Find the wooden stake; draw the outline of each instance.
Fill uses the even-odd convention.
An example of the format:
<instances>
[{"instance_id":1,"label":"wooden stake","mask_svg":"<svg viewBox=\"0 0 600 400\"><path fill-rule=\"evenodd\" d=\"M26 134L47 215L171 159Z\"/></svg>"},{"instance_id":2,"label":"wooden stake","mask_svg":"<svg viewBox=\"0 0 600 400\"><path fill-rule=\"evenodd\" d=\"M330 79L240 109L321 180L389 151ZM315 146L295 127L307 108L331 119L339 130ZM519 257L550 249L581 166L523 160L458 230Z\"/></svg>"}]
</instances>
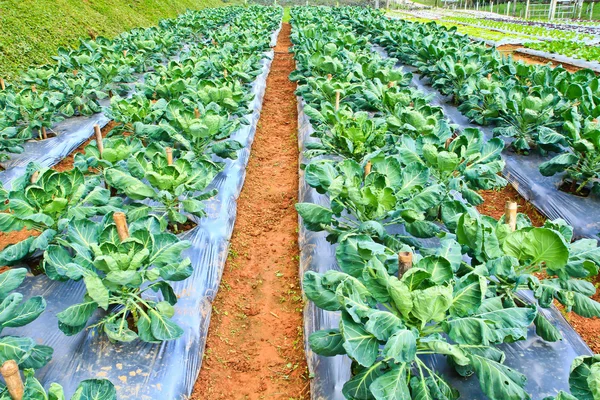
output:
<instances>
[{"instance_id":1,"label":"wooden stake","mask_svg":"<svg viewBox=\"0 0 600 400\"><path fill-rule=\"evenodd\" d=\"M167 162L169 166L173 164L173 149L170 147L166 147L166 152Z\"/></svg>"},{"instance_id":2,"label":"wooden stake","mask_svg":"<svg viewBox=\"0 0 600 400\"><path fill-rule=\"evenodd\" d=\"M0 372L4 379L9 393L13 400L22 400L24 393L24 387L19 370L17 363L13 360L7 360L0 368Z\"/></svg>"},{"instance_id":3,"label":"wooden stake","mask_svg":"<svg viewBox=\"0 0 600 400\"><path fill-rule=\"evenodd\" d=\"M113 219L116 225L117 230L120 240L122 241L126 240L129 236L129 232L125 214L121 212L115 212L113 215Z\"/></svg>"},{"instance_id":4,"label":"wooden stake","mask_svg":"<svg viewBox=\"0 0 600 400\"><path fill-rule=\"evenodd\" d=\"M371 172L372 165L371 161L367 161L364 168L364 176L366 179L367 175Z\"/></svg>"},{"instance_id":5,"label":"wooden stake","mask_svg":"<svg viewBox=\"0 0 600 400\"><path fill-rule=\"evenodd\" d=\"M47 139L48 138L47 133L46 127L42 126L41 129L42 137L43 139Z\"/></svg>"},{"instance_id":6,"label":"wooden stake","mask_svg":"<svg viewBox=\"0 0 600 400\"><path fill-rule=\"evenodd\" d=\"M200 117L200 113L198 108L195 108L194 111L194 115L196 119L199 119Z\"/></svg>"},{"instance_id":7,"label":"wooden stake","mask_svg":"<svg viewBox=\"0 0 600 400\"><path fill-rule=\"evenodd\" d=\"M31 89L33 93L37 92L37 89L35 85L32 85Z\"/></svg>"},{"instance_id":8,"label":"wooden stake","mask_svg":"<svg viewBox=\"0 0 600 400\"><path fill-rule=\"evenodd\" d=\"M445 148L448 149L453 140L453 138L448 138L445 143Z\"/></svg>"},{"instance_id":9,"label":"wooden stake","mask_svg":"<svg viewBox=\"0 0 600 400\"><path fill-rule=\"evenodd\" d=\"M335 106L335 111L337 111L339 110L340 102L340 92L338 91L336 91Z\"/></svg>"},{"instance_id":10,"label":"wooden stake","mask_svg":"<svg viewBox=\"0 0 600 400\"><path fill-rule=\"evenodd\" d=\"M38 179L39 175L39 171L35 171L32 175L30 179L31 184L32 183L35 183Z\"/></svg>"},{"instance_id":11,"label":"wooden stake","mask_svg":"<svg viewBox=\"0 0 600 400\"><path fill-rule=\"evenodd\" d=\"M332 79L332 74L328 74L327 76L327 80L331 81Z\"/></svg>"},{"instance_id":12,"label":"wooden stake","mask_svg":"<svg viewBox=\"0 0 600 400\"><path fill-rule=\"evenodd\" d=\"M123 50L123 56L126 57L128 53L128 50Z\"/></svg>"},{"instance_id":13,"label":"wooden stake","mask_svg":"<svg viewBox=\"0 0 600 400\"><path fill-rule=\"evenodd\" d=\"M227 78L228 77L228 73L227 70L224 70L223 72L224 78Z\"/></svg>"},{"instance_id":14,"label":"wooden stake","mask_svg":"<svg viewBox=\"0 0 600 400\"><path fill-rule=\"evenodd\" d=\"M94 127L94 131L98 149L100 156L101 159L102 157L104 148L103 147L103 140L101 130L99 125L95 123Z\"/></svg>"},{"instance_id":15,"label":"wooden stake","mask_svg":"<svg viewBox=\"0 0 600 400\"><path fill-rule=\"evenodd\" d=\"M0 88L1 90L5 90L6 88L5 82L3 78L0 77Z\"/></svg>"},{"instance_id":16,"label":"wooden stake","mask_svg":"<svg viewBox=\"0 0 600 400\"><path fill-rule=\"evenodd\" d=\"M390 88L394 87L396 82L394 81L390 81L389 83L388 81L387 87Z\"/></svg>"},{"instance_id":17,"label":"wooden stake","mask_svg":"<svg viewBox=\"0 0 600 400\"><path fill-rule=\"evenodd\" d=\"M516 229L517 207L517 202L507 201L505 207L505 223L509 225L511 231L515 231Z\"/></svg>"},{"instance_id":18,"label":"wooden stake","mask_svg":"<svg viewBox=\"0 0 600 400\"><path fill-rule=\"evenodd\" d=\"M413 260L413 256L412 252L400 252L398 255L399 268L398 273L398 277L401 278L412 266Z\"/></svg>"}]
</instances>

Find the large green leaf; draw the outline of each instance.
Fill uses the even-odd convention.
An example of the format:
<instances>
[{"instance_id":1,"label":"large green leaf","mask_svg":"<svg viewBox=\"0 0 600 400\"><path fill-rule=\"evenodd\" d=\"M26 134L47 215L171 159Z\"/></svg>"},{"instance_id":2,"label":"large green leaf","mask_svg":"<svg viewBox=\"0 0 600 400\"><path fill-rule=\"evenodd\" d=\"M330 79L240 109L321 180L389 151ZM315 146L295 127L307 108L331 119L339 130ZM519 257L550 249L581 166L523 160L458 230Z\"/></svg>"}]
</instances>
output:
<instances>
[{"instance_id":1,"label":"large green leaf","mask_svg":"<svg viewBox=\"0 0 600 400\"><path fill-rule=\"evenodd\" d=\"M394 365L391 370L380 376L373 381L370 386L371 391L376 400L403 400L411 398L407 383L406 370L406 364L401 364L399 365Z\"/></svg>"},{"instance_id":2,"label":"large green leaf","mask_svg":"<svg viewBox=\"0 0 600 400\"><path fill-rule=\"evenodd\" d=\"M71 400L117 400L117 395L114 385L110 381L102 379L92 379L88 380L85 380L81 382Z\"/></svg>"},{"instance_id":3,"label":"large green leaf","mask_svg":"<svg viewBox=\"0 0 600 400\"><path fill-rule=\"evenodd\" d=\"M531 399L530 395L524 390L526 379L524 375L498 362L473 354L469 356L473 367L480 382L481 388L490 400L518 400Z\"/></svg>"},{"instance_id":4,"label":"large green leaf","mask_svg":"<svg viewBox=\"0 0 600 400\"><path fill-rule=\"evenodd\" d=\"M159 340L173 340L178 338L183 335L183 331L181 327L180 327L164 315L155 310L151 309L148 313L150 317L151 321L151 330L154 337Z\"/></svg>"},{"instance_id":5,"label":"large green leaf","mask_svg":"<svg viewBox=\"0 0 600 400\"><path fill-rule=\"evenodd\" d=\"M344 343L343 346L347 354L354 359L360 364L366 367L372 366L375 362L378 355L379 345L376 337L365 330L362 325L354 322L348 315L344 313L340 322L340 330L344 339Z\"/></svg>"},{"instance_id":6,"label":"large green leaf","mask_svg":"<svg viewBox=\"0 0 600 400\"><path fill-rule=\"evenodd\" d=\"M411 330L406 329L398 331L391 336L384 347L383 354L385 358L392 358L395 362L402 363L407 363L413 361L416 355L417 345L415 334Z\"/></svg>"},{"instance_id":7,"label":"large green leaf","mask_svg":"<svg viewBox=\"0 0 600 400\"><path fill-rule=\"evenodd\" d=\"M312 350L319 355L328 356L333 356L347 353L343 347L344 339L339 329L324 329L311 333L309 337L309 343Z\"/></svg>"},{"instance_id":8,"label":"large green leaf","mask_svg":"<svg viewBox=\"0 0 600 400\"><path fill-rule=\"evenodd\" d=\"M536 310L528 307L514 307L510 308L483 312L472 316L444 321L443 325L447 333L452 340L460 344L481 345L488 345L498 343L502 343L506 338L516 340L525 338L527 335L527 328L533 321L536 315Z\"/></svg>"},{"instance_id":9,"label":"large green leaf","mask_svg":"<svg viewBox=\"0 0 600 400\"><path fill-rule=\"evenodd\" d=\"M342 391L343 395L348 399L365 400L369 400L373 399L373 395L370 390L370 387L377 378L381 376L384 372L382 363L379 362L369 367L366 367L344 384Z\"/></svg>"}]
</instances>

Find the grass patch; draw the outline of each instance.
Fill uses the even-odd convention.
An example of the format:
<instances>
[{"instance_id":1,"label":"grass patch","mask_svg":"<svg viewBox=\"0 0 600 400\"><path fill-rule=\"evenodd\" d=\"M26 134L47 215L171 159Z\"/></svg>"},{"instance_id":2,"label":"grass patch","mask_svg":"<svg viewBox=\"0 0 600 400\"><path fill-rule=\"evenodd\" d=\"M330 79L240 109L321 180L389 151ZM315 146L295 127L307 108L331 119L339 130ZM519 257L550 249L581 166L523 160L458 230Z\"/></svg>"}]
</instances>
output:
<instances>
[{"instance_id":1,"label":"grass patch","mask_svg":"<svg viewBox=\"0 0 600 400\"><path fill-rule=\"evenodd\" d=\"M290 13L290 8L291 7L288 6L284 7L284 12L282 20L284 24L289 22L291 18Z\"/></svg>"},{"instance_id":2,"label":"grass patch","mask_svg":"<svg viewBox=\"0 0 600 400\"><path fill-rule=\"evenodd\" d=\"M160 19L176 17L187 9L197 9L227 5L221 0L173 0L169 1L157 0L0 0L0 76L14 79L20 71L32 65L39 65L51 61L51 56L55 55L59 46L66 47L76 47L80 37L89 38L91 34L112 38L121 33L135 27L155 26Z\"/></svg>"}]
</instances>

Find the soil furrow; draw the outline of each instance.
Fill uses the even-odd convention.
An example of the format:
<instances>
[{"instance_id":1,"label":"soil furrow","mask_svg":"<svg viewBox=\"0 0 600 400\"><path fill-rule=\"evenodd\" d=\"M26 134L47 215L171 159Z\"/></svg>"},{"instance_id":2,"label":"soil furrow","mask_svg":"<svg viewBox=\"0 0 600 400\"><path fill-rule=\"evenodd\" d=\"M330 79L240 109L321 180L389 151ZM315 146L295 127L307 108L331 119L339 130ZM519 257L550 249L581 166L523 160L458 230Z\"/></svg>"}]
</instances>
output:
<instances>
[{"instance_id":1,"label":"soil furrow","mask_svg":"<svg viewBox=\"0 0 600 400\"><path fill-rule=\"evenodd\" d=\"M215 300L202 368L192 396L195 400L218 399L308 399L308 376L304 353L302 331L302 297L298 273L297 215L294 206L297 200L298 182L297 113L294 91L296 86L287 78L294 68L293 56L288 52L290 24L283 24L267 84L263 107L252 149L245 182L238 204L238 212L229 254L219 292Z\"/></svg>"}]
</instances>

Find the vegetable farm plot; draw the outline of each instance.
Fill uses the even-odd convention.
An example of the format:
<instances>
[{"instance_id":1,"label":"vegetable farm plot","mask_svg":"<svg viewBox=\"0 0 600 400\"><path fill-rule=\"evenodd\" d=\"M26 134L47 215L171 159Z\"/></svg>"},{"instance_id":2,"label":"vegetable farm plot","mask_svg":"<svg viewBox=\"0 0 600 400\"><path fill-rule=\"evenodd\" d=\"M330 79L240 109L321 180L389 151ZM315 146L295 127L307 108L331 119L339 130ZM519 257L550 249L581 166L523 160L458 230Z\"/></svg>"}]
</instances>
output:
<instances>
[{"instance_id":1,"label":"vegetable farm plot","mask_svg":"<svg viewBox=\"0 0 600 400\"><path fill-rule=\"evenodd\" d=\"M580 79L596 80L595 75L512 63L486 47L469 43L468 39L433 24L411 23L386 19L381 12L366 9L297 8L292 10L293 40L297 68L290 78L298 83L300 145L303 152L298 211L304 226L300 232L300 269L308 302L305 311L305 332L313 398L341 399L476 398L507 399L552 398L593 398L591 387L577 375L595 362L588 347L554 306L554 302L586 318L598 317L600 304L590 298L597 290L590 281L598 274L598 238L576 238L575 231L586 227L570 225L563 219L549 220L537 228L510 203L500 221L481 214L475 209L483 200L477 191L504 187L508 182L499 175L511 162L505 154L558 151L569 140L562 124L549 124L554 114L538 125L549 104L566 108L557 117L578 115L578 132L583 133L586 118L595 123L582 107L586 85ZM397 59L384 58L372 49L376 42L401 61L412 64L466 114L481 125L495 124L496 137L487 136L489 129L459 126L433 96L415 88L412 76L397 68ZM496 107L502 89L511 108ZM544 139L551 133L561 138L555 142ZM471 92L469 83L481 85Z\"/></svg>"},{"instance_id":2,"label":"vegetable farm plot","mask_svg":"<svg viewBox=\"0 0 600 400\"><path fill-rule=\"evenodd\" d=\"M166 399L403 400L498 399L597 400L600 377L600 296L597 292L600 268L600 78L590 69L523 63L495 48L502 39L558 46L576 41L595 47L596 27L480 19L469 14L419 10L416 18L361 6L297 6L285 11L282 7L244 4L185 13L152 27L129 30L114 38L82 39L78 49L59 48L52 64L29 68L18 81L0 82L0 400ZM472 39L487 34L492 46Z\"/></svg>"},{"instance_id":3,"label":"vegetable farm plot","mask_svg":"<svg viewBox=\"0 0 600 400\"><path fill-rule=\"evenodd\" d=\"M157 27L129 31L114 40L83 41L78 50L61 49L54 64L27 71L20 83L2 83L0 123L4 130L3 159L8 160L2 175L2 240L0 286L0 358L4 380L0 385L0 399L64 399L59 382L73 399L173 399L190 395L200 368L213 297L218 288L236 215L235 211L260 110L283 10L277 7L239 6L188 12L174 20L162 20ZM95 139L73 157L73 168L59 172L50 168L96 131ZM111 127L102 139L100 125L111 120ZM23 370L24 384L19 381L19 369Z\"/></svg>"},{"instance_id":4,"label":"vegetable farm plot","mask_svg":"<svg viewBox=\"0 0 600 400\"><path fill-rule=\"evenodd\" d=\"M487 13L474 13L467 11L457 11L438 10L438 11L425 13L421 11L403 12L389 12L391 16L414 21L416 17L424 17L419 22L435 21L437 25L456 29L458 33L470 36L473 40L482 41L491 46L501 47L507 45L517 46L514 51L521 57L525 59L539 59L544 63L562 64L567 68L574 67L578 69L591 69L598 73L600 69L598 46L600 39L597 28L563 23L549 23L508 18L497 18Z\"/></svg>"}]
</instances>

